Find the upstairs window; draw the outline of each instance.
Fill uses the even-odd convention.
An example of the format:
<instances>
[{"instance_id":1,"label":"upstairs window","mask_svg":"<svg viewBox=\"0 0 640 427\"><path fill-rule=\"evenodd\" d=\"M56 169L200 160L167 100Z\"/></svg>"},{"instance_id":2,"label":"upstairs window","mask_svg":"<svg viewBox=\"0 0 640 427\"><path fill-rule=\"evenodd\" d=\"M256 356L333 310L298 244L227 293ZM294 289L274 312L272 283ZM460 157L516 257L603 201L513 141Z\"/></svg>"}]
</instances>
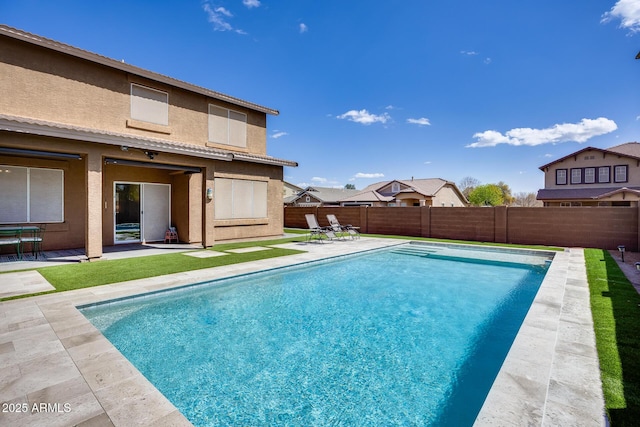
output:
<instances>
[{"instance_id":1,"label":"upstairs window","mask_svg":"<svg viewBox=\"0 0 640 427\"><path fill-rule=\"evenodd\" d=\"M557 169L556 172L556 185L566 185L567 183L567 169Z\"/></svg>"},{"instance_id":2,"label":"upstairs window","mask_svg":"<svg viewBox=\"0 0 640 427\"><path fill-rule=\"evenodd\" d=\"M614 182L619 183L627 182L628 180L627 173L628 169L628 165L620 165L618 166L614 166Z\"/></svg>"},{"instance_id":3,"label":"upstairs window","mask_svg":"<svg viewBox=\"0 0 640 427\"><path fill-rule=\"evenodd\" d=\"M571 169L571 184L581 184L582 182L582 169L578 168L574 168L576 169Z\"/></svg>"},{"instance_id":4,"label":"upstairs window","mask_svg":"<svg viewBox=\"0 0 640 427\"><path fill-rule=\"evenodd\" d=\"M596 168L592 167L588 167L584 169L584 183L588 184L595 183L596 181Z\"/></svg>"},{"instance_id":5,"label":"upstairs window","mask_svg":"<svg viewBox=\"0 0 640 427\"><path fill-rule=\"evenodd\" d=\"M242 148L246 148L247 144L247 115L239 112L223 108L209 104L209 115L208 122L209 132L208 141L210 142L234 146Z\"/></svg>"},{"instance_id":6,"label":"upstairs window","mask_svg":"<svg viewBox=\"0 0 640 427\"><path fill-rule=\"evenodd\" d=\"M604 167L598 167L598 183L609 183L610 181L610 169L609 165Z\"/></svg>"},{"instance_id":7,"label":"upstairs window","mask_svg":"<svg viewBox=\"0 0 640 427\"><path fill-rule=\"evenodd\" d=\"M161 125L168 126L168 93L135 84L131 84L131 118L135 120Z\"/></svg>"}]
</instances>

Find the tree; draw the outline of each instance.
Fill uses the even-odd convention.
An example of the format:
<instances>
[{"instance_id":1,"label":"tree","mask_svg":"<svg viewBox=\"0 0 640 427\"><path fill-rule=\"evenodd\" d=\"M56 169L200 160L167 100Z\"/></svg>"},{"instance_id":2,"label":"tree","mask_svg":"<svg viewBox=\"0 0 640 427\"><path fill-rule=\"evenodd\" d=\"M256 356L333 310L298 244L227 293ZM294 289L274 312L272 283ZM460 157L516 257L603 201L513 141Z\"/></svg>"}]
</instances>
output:
<instances>
[{"instance_id":1,"label":"tree","mask_svg":"<svg viewBox=\"0 0 640 427\"><path fill-rule=\"evenodd\" d=\"M473 205L480 206L498 206L504 204L502 188L495 184L487 184L475 187L469 194L469 200Z\"/></svg>"},{"instance_id":2,"label":"tree","mask_svg":"<svg viewBox=\"0 0 640 427\"><path fill-rule=\"evenodd\" d=\"M510 187L505 183L503 181L499 181L496 185L501 189L503 200L503 204L507 205L511 205L515 200L516 199L512 196Z\"/></svg>"},{"instance_id":3,"label":"tree","mask_svg":"<svg viewBox=\"0 0 640 427\"><path fill-rule=\"evenodd\" d=\"M465 177L459 182L458 187L465 197L468 199L470 194L476 187L480 185L480 181L477 179L469 176Z\"/></svg>"},{"instance_id":4,"label":"tree","mask_svg":"<svg viewBox=\"0 0 640 427\"><path fill-rule=\"evenodd\" d=\"M529 193L525 192L519 192L514 195L514 205L522 207L531 207L542 206L542 202L538 201L536 197L537 197L536 193L530 192Z\"/></svg>"},{"instance_id":5,"label":"tree","mask_svg":"<svg viewBox=\"0 0 640 427\"><path fill-rule=\"evenodd\" d=\"M355 190L356 188L354 184L349 183L344 186L344 189L350 189Z\"/></svg>"}]
</instances>

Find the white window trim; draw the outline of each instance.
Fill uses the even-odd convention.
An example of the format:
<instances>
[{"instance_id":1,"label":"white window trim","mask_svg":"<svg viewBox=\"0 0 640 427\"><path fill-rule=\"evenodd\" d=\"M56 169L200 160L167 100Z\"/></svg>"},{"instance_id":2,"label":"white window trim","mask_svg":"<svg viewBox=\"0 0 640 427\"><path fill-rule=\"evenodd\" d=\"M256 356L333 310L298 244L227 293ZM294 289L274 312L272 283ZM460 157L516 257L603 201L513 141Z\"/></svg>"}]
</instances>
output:
<instances>
[{"instance_id":1,"label":"white window trim","mask_svg":"<svg viewBox=\"0 0 640 427\"><path fill-rule=\"evenodd\" d=\"M589 184L596 183L596 168L594 167L587 167L585 168L584 169L584 175L583 179L585 184ZM589 175L589 170L593 174Z\"/></svg>"},{"instance_id":2,"label":"white window trim","mask_svg":"<svg viewBox=\"0 0 640 427\"><path fill-rule=\"evenodd\" d=\"M556 169L556 185L567 185L568 183L568 170L566 169ZM564 178L564 182L559 182L560 175L564 175L561 177Z\"/></svg>"},{"instance_id":3,"label":"white window trim","mask_svg":"<svg viewBox=\"0 0 640 427\"><path fill-rule=\"evenodd\" d=\"M598 169L597 173L598 177L598 183L610 183L611 181L611 170L610 166L601 166L596 169ZM601 179L602 178L601 170L606 170L607 177L606 181Z\"/></svg>"},{"instance_id":4,"label":"white window trim","mask_svg":"<svg viewBox=\"0 0 640 427\"><path fill-rule=\"evenodd\" d=\"M628 182L628 166L626 165L618 165L614 166L614 182L617 183L623 183ZM623 180L618 179L618 171L619 169L624 170L624 179L621 179Z\"/></svg>"},{"instance_id":5,"label":"white window trim","mask_svg":"<svg viewBox=\"0 0 640 427\"><path fill-rule=\"evenodd\" d=\"M581 168L572 168L570 171L570 183L573 184L581 184L583 183L582 170ZM574 172L578 172L578 175L575 175ZM573 178L575 177L576 179Z\"/></svg>"}]
</instances>

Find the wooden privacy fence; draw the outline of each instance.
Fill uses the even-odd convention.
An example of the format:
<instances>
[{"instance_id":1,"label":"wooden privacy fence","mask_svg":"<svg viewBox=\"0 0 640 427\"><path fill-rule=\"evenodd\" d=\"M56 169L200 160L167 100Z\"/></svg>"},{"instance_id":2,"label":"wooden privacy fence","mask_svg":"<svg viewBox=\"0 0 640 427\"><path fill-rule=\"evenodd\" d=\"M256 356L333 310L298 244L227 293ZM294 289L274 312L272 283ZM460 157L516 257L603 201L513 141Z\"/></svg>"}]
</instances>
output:
<instances>
[{"instance_id":1,"label":"wooden privacy fence","mask_svg":"<svg viewBox=\"0 0 640 427\"><path fill-rule=\"evenodd\" d=\"M360 227L363 233L437 238L489 242L574 247L589 247L615 250L620 244L630 251L639 251L639 207L545 207L541 208L509 207L366 207L355 207L284 207L284 226L292 228L307 228L305 214L312 213L316 215L321 226L328 225L326 214L335 214L341 223Z\"/></svg>"}]
</instances>

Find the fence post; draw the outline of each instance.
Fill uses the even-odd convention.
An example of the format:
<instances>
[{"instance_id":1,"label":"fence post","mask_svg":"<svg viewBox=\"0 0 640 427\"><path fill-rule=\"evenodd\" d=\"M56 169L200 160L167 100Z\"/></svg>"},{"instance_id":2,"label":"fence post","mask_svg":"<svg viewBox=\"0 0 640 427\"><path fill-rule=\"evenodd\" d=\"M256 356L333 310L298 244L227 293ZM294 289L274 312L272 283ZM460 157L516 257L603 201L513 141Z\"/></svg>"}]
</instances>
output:
<instances>
[{"instance_id":1,"label":"fence post","mask_svg":"<svg viewBox=\"0 0 640 427\"><path fill-rule=\"evenodd\" d=\"M497 206L493 208L494 210L494 243L507 243L508 237L508 233L507 229L508 223L507 219L508 217L508 206Z\"/></svg>"},{"instance_id":2,"label":"fence post","mask_svg":"<svg viewBox=\"0 0 640 427\"><path fill-rule=\"evenodd\" d=\"M419 209L421 209L421 225L420 236L427 238L431 237L431 206L423 206Z\"/></svg>"},{"instance_id":3,"label":"fence post","mask_svg":"<svg viewBox=\"0 0 640 427\"><path fill-rule=\"evenodd\" d=\"M360 232L363 233L368 233L368 213L367 209L368 207L364 205L360 205Z\"/></svg>"},{"instance_id":4,"label":"fence post","mask_svg":"<svg viewBox=\"0 0 640 427\"><path fill-rule=\"evenodd\" d=\"M638 226L636 230L636 238L637 244L636 251L640 251L640 202L638 205Z\"/></svg>"}]
</instances>

